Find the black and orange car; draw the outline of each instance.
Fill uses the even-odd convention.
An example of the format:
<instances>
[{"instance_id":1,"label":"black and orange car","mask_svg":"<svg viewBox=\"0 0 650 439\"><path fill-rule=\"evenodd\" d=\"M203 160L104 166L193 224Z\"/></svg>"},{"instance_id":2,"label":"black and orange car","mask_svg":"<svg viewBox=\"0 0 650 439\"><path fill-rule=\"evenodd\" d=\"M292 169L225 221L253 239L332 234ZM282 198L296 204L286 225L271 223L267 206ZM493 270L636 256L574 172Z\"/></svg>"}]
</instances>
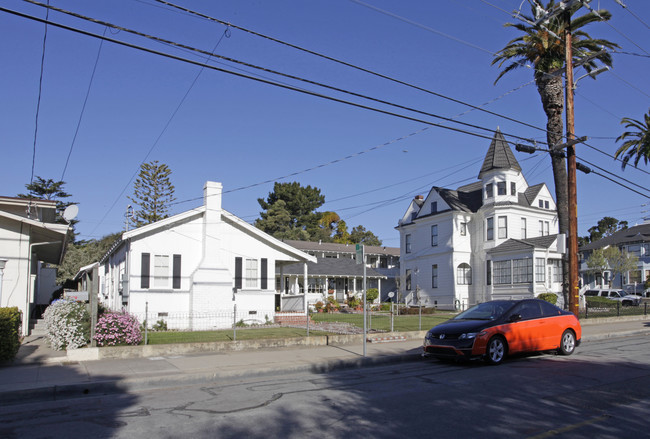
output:
<instances>
[{"instance_id":1,"label":"black and orange car","mask_svg":"<svg viewBox=\"0 0 650 439\"><path fill-rule=\"evenodd\" d=\"M507 355L528 352L548 351L552 350L564 355L570 355L581 342L581 326L576 316L545 301L537 299L499 300L482 303L472 307L446 322L432 328L426 335L423 347L425 355L443 359L476 358L484 358L489 364L500 364Z\"/></svg>"}]
</instances>

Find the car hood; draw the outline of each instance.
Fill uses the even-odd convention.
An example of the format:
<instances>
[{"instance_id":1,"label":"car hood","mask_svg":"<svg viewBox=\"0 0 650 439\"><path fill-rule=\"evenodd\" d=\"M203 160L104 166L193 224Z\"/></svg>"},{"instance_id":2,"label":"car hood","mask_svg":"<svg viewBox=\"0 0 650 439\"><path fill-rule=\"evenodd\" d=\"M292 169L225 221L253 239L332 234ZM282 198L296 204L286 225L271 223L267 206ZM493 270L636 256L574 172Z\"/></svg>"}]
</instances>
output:
<instances>
[{"instance_id":1,"label":"car hood","mask_svg":"<svg viewBox=\"0 0 650 439\"><path fill-rule=\"evenodd\" d=\"M453 320L453 319L438 325L431 329L429 332L435 334L439 334L443 333L448 334L460 334L468 332L474 332L479 331L487 327L495 325L495 320L467 320L463 319Z\"/></svg>"}]
</instances>

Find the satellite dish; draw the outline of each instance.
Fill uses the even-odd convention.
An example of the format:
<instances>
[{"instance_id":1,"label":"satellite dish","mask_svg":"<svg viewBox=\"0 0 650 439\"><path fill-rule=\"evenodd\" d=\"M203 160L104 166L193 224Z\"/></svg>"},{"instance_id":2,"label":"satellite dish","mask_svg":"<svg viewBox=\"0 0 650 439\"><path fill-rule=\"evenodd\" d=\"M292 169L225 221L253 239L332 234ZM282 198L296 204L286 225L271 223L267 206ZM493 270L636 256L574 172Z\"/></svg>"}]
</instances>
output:
<instances>
[{"instance_id":1,"label":"satellite dish","mask_svg":"<svg viewBox=\"0 0 650 439\"><path fill-rule=\"evenodd\" d=\"M75 219L78 215L79 209L77 205L72 204L67 207L66 208L63 213L63 217L68 223Z\"/></svg>"}]
</instances>

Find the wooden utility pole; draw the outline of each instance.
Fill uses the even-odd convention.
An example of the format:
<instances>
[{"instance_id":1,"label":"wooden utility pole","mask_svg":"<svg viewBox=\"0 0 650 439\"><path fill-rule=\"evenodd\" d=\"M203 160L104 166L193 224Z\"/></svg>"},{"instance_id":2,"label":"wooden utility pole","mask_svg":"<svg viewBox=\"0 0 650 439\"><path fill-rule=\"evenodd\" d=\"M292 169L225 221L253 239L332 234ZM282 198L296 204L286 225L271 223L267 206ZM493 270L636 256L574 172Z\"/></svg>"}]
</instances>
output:
<instances>
[{"instance_id":1,"label":"wooden utility pole","mask_svg":"<svg viewBox=\"0 0 650 439\"><path fill-rule=\"evenodd\" d=\"M578 260L577 217L577 194L575 144L571 141L575 139L574 116L574 90L573 67L571 22L571 15L568 8L564 15L566 25L564 34L565 42L565 55L566 73L565 77L566 99L566 122L567 154L568 188L569 231L568 242L569 276L569 311L578 316L579 312Z\"/></svg>"}]
</instances>

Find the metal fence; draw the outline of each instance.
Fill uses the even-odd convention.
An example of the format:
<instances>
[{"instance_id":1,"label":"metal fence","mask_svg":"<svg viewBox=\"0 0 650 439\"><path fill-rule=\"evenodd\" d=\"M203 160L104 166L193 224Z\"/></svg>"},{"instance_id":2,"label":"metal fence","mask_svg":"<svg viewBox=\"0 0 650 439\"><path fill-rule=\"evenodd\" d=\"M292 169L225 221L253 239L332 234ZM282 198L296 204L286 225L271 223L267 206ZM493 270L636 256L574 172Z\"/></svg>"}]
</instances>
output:
<instances>
[{"instance_id":1,"label":"metal fence","mask_svg":"<svg viewBox=\"0 0 650 439\"><path fill-rule=\"evenodd\" d=\"M583 313L582 311L579 317L588 319L589 318L612 317L641 315L648 316L648 302L644 302L636 306L630 306L624 305L620 302L608 303L602 303L600 302L591 304L587 302Z\"/></svg>"},{"instance_id":2,"label":"metal fence","mask_svg":"<svg viewBox=\"0 0 650 439\"><path fill-rule=\"evenodd\" d=\"M279 312L272 310L261 311L239 310L233 309L232 311L183 313L131 313L141 322L143 341L147 344L155 344L229 341L262 338L308 337L312 335L337 334L363 334L363 311L355 311L320 313L311 311L308 315L303 312ZM449 313L429 313L425 312L406 315L395 312L368 311L367 315L366 328L370 335L392 332L398 332L426 330L451 317Z\"/></svg>"}]
</instances>

